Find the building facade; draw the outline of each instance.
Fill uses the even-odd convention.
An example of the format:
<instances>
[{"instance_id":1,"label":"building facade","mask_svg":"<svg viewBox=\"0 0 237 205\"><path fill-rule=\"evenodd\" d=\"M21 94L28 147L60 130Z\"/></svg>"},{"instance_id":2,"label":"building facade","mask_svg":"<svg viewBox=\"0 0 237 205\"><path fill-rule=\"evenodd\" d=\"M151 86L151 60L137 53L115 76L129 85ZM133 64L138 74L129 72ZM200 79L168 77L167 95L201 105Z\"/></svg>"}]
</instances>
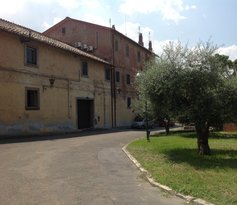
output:
<instances>
[{"instance_id":1,"label":"building facade","mask_svg":"<svg viewBox=\"0 0 237 205\"><path fill-rule=\"evenodd\" d=\"M123 126L130 126L135 114L131 108L131 105L137 97L133 84L134 80L136 74L143 69L144 63L150 59L154 54L152 51L152 46L150 41L149 44L149 49L145 48L144 45L141 32L139 35L139 42L135 42L115 29L115 25L111 28L98 25L74 19L68 17L44 32L45 35L66 43L79 49L103 59L111 63L112 67L111 73L109 69L106 74L106 79L111 82L112 110L112 127Z\"/></svg>"},{"instance_id":2,"label":"building facade","mask_svg":"<svg viewBox=\"0 0 237 205\"><path fill-rule=\"evenodd\" d=\"M12 23L4 20L0 19L0 111L0 136L5 135L13 135L69 131L87 128L108 128L112 127L112 111L111 82L106 79L106 72L111 70L112 66L107 61L64 43L45 36L32 30Z\"/></svg>"}]
</instances>

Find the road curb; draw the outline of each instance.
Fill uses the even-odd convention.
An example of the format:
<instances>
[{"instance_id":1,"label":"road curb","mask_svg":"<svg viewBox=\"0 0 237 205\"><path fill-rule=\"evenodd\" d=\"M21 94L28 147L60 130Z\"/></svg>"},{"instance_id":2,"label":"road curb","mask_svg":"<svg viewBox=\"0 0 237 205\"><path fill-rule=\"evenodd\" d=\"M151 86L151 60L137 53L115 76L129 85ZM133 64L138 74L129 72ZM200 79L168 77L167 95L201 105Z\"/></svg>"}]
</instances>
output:
<instances>
[{"instance_id":1,"label":"road curb","mask_svg":"<svg viewBox=\"0 0 237 205\"><path fill-rule=\"evenodd\" d=\"M123 151L127 156L137 167L144 175L149 182L150 184L163 190L171 194L173 194L180 198L184 199L187 203L191 203L195 205L215 205L213 204L208 202L202 199L196 198L188 195L184 195L173 190L169 187L165 185L159 183L154 180L149 172L141 166L141 164L127 151L127 147L130 143L121 148Z\"/></svg>"}]
</instances>

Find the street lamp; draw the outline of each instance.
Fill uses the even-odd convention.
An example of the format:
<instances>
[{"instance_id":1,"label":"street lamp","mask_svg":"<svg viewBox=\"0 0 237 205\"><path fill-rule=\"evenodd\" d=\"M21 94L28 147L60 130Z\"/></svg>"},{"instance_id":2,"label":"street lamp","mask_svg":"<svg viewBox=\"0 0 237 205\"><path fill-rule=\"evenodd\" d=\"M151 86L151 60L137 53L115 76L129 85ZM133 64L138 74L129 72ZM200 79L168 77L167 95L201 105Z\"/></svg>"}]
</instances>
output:
<instances>
[{"instance_id":1,"label":"street lamp","mask_svg":"<svg viewBox=\"0 0 237 205\"><path fill-rule=\"evenodd\" d=\"M148 114L147 105L147 101L145 98L145 111L146 125L146 133L147 141L150 142L150 132L148 126Z\"/></svg>"}]
</instances>

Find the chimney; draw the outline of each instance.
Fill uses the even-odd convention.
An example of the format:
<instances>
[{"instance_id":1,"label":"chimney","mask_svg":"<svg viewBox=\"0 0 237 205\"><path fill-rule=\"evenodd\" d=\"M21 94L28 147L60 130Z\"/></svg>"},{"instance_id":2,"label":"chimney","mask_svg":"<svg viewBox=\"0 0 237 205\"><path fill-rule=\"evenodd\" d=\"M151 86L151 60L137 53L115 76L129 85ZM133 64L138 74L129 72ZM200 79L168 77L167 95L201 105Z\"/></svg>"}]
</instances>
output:
<instances>
[{"instance_id":1,"label":"chimney","mask_svg":"<svg viewBox=\"0 0 237 205\"><path fill-rule=\"evenodd\" d=\"M142 46L144 46L142 33L139 32L139 39L138 44Z\"/></svg>"},{"instance_id":2,"label":"chimney","mask_svg":"<svg viewBox=\"0 0 237 205\"><path fill-rule=\"evenodd\" d=\"M150 39L149 43L149 47L148 50L152 51L153 50L152 47L152 43Z\"/></svg>"}]
</instances>

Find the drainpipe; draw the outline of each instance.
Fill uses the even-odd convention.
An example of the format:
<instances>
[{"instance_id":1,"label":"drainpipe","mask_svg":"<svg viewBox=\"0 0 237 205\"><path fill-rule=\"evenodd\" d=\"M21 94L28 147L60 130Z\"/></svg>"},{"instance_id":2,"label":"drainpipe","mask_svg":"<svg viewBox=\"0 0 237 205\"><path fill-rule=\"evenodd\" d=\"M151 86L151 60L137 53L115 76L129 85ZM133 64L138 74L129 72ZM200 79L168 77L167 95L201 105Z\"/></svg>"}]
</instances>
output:
<instances>
[{"instance_id":1,"label":"drainpipe","mask_svg":"<svg viewBox=\"0 0 237 205\"><path fill-rule=\"evenodd\" d=\"M113 98L114 96L114 121L115 127L117 127L117 123L116 118L117 120L116 104L116 92L115 77L115 67L113 67L113 77L112 75L113 79L113 83L114 87L113 92L114 90L113 94L114 94Z\"/></svg>"},{"instance_id":2,"label":"drainpipe","mask_svg":"<svg viewBox=\"0 0 237 205\"><path fill-rule=\"evenodd\" d=\"M113 90L112 75L112 71L113 69L111 69L111 84L110 82L111 91L110 95L111 97L111 119L112 129L114 126L114 122L113 107ZM113 68L113 66L111 67Z\"/></svg>"},{"instance_id":3,"label":"drainpipe","mask_svg":"<svg viewBox=\"0 0 237 205\"><path fill-rule=\"evenodd\" d=\"M106 126L106 95L105 97L106 93L105 90L105 86L103 83L103 92L104 100L103 98L104 102L104 129Z\"/></svg>"},{"instance_id":4,"label":"drainpipe","mask_svg":"<svg viewBox=\"0 0 237 205\"><path fill-rule=\"evenodd\" d=\"M70 119L71 118L71 114L70 110L71 106L70 99L70 83L71 83L69 79L68 80L68 97L67 95L68 99L68 118Z\"/></svg>"},{"instance_id":5,"label":"drainpipe","mask_svg":"<svg viewBox=\"0 0 237 205\"><path fill-rule=\"evenodd\" d=\"M114 30L112 30L116 28L113 28L111 29L112 33L112 62L111 79L111 96L113 105L111 106L112 108L112 127L116 127L116 100L115 83L115 73L114 56Z\"/></svg>"}]
</instances>

